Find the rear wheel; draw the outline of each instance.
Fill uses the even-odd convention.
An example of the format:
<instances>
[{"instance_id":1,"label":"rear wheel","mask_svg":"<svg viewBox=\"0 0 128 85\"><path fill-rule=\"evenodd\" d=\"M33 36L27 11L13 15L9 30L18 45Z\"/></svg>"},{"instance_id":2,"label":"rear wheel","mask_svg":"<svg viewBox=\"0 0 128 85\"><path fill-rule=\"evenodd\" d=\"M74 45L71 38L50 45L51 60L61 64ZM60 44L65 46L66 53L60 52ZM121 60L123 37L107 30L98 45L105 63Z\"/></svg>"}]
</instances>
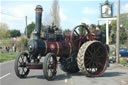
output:
<instances>
[{"instance_id":1,"label":"rear wheel","mask_svg":"<svg viewBox=\"0 0 128 85\"><path fill-rule=\"evenodd\" d=\"M56 72L57 64L57 60L55 55L53 54L55 53L48 53L44 59L43 66L43 72L46 79L50 81L51 80L55 79L57 71Z\"/></svg>"},{"instance_id":2,"label":"rear wheel","mask_svg":"<svg viewBox=\"0 0 128 85\"><path fill-rule=\"evenodd\" d=\"M108 53L106 48L101 42L95 41L89 41L85 43L84 43L79 50L78 54L77 59L78 66L81 72L85 73L86 76L92 77L99 76L103 74L106 68L108 61Z\"/></svg>"},{"instance_id":3,"label":"rear wheel","mask_svg":"<svg viewBox=\"0 0 128 85\"><path fill-rule=\"evenodd\" d=\"M25 78L28 74L30 70L27 68L27 65L30 61L28 55L29 54L25 52L21 52L16 58L14 67L15 69L15 71L16 75L20 78Z\"/></svg>"}]
</instances>

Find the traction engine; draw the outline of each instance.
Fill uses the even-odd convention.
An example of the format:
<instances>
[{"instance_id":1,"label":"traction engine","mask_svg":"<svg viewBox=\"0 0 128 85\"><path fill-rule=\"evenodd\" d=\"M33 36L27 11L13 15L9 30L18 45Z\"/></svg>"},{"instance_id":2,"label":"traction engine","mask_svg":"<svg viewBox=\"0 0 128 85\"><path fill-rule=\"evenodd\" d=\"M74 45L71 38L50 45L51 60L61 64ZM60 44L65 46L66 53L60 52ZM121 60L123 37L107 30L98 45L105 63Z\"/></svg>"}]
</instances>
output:
<instances>
[{"instance_id":1,"label":"traction engine","mask_svg":"<svg viewBox=\"0 0 128 85\"><path fill-rule=\"evenodd\" d=\"M83 72L86 76L91 77L101 76L104 72L105 71L108 60L108 53L106 48L104 44L103 44L99 41L97 41L95 35L94 35L88 30L87 26L83 25L84 24L75 27L72 31L69 37L63 34L59 34L55 31L57 31L57 28L52 26L45 29L43 38L42 36L41 38L41 28L42 12L43 10L41 6L39 5L38 4L35 10L36 12L36 23L35 28L33 34L34 34L34 38L28 41L28 52L22 52L16 57L15 64L15 71L16 75L20 78L24 78L27 77L27 76L30 71L30 69L43 69L43 71L44 75L47 80L51 80L55 79L57 71L57 67L59 63L60 64L60 68L65 72L70 73L80 72L79 71ZM43 62L41 62L41 58L43 58Z\"/></svg>"}]
</instances>

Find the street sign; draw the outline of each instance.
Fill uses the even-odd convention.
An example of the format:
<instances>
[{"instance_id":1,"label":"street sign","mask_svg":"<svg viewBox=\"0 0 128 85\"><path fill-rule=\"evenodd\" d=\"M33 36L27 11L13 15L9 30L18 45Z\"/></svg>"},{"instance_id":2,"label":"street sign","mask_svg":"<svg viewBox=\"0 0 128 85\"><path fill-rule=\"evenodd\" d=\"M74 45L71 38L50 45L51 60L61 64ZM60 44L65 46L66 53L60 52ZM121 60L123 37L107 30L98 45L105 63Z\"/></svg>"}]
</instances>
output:
<instances>
[{"instance_id":1,"label":"street sign","mask_svg":"<svg viewBox=\"0 0 128 85\"><path fill-rule=\"evenodd\" d=\"M113 17L113 5L107 0L104 2L106 3L101 4L101 18L109 18Z\"/></svg>"}]
</instances>

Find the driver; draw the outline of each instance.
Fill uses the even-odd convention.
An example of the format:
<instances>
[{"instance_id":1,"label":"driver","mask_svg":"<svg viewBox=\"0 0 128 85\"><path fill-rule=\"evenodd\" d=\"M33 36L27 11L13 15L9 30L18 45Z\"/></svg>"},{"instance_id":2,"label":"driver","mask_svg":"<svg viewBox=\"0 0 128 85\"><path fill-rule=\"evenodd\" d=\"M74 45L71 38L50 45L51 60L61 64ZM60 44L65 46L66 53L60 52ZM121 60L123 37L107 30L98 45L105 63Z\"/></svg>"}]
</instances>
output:
<instances>
[{"instance_id":1,"label":"driver","mask_svg":"<svg viewBox=\"0 0 128 85\"><path fill-rule=\"evenodd\" d=\"M95 31L96 39L99 41L101 41L102 37L101 30L99 25L97 25L96 28L96 33Z\"/></svg>"},{"instance_id":2,"label":"driver","mask_svg":"<svg viewBox=\"0 0 128 85\"><path fill-rule=\"evenodd\" d=\"M92 23L89 27L89 31L92 33L93 33L94 27L94 25Z\"/></svg>"}]
</instances>

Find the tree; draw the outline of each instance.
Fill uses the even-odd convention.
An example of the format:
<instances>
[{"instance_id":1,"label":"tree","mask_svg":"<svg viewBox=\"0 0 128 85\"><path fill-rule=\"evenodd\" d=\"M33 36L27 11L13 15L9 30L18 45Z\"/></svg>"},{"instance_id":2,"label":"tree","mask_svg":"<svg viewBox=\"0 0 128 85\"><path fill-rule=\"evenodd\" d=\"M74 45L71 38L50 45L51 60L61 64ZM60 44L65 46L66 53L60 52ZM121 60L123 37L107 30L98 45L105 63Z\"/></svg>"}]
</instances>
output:
<instances>
[{"instance_id":1,"label":"tree","mask_svg":"<svg viewBox=\"0 0 128 85\"><path fill-rule=\"evenodd\" d=\"M128 13L124 13L120 15L120 24L126 29L124 30L128 30Z\"/></svg>"},{"instance_id":2,"label":"tree","mask_svg":"<svg viewBox=\"0 0 128 85\"><path fill-rule=\"evenodd\" d=\"M86 35L87 31L85 28L79 27L78 30L79 34L82 35ZM81 24L83 25L87 28L88 28L87 24L83 23Z\"/></svg>"},{"instance_id":3,"label":"tree","mask_svg":"<svg viewBox=\"0 0 128 85\"><path fill-rule=\"evenodd\" d=\"M27 35L29 39L30 37L30 36L35 27L35 23L33 21L31 24L27 25ZM25 32L23 33L26 33L26 29Z\"/></svg>"},{"instance_id":4,"label":"tree","mask_svg":"<svg viewBox=\"0 0 128 85\"><path fill-rule=\"evenodd\" d=\"M6 38L10 38L11 36L11 30L7 30L5 34L6 34Z\"/></svg>"},{"instance_id":5,"label":"tree","mask_svg":"<svg viewBox=\"0 0 128 85\"><path fill-rule=\"evenodd\" d=\"M16 45L18 49L18 51L21 51L19 52L26 50L27 48L28 39L27 39L23 37L21 37L21 40L16 42Z\"/></svg>"},{"instance_id":6,"label":"tree","mask_svg":"<svg viewBox=\"0 0 128 85\"><path fill-rule=\"evenodd\" d=\"M128 36L126 32L128 28L127 26L128 20L125 19L126 17L128 19L128 13L124 13L126 14L121 14L120 20L120 24L121 22L122 27L120 27L120 43L123 44L126 42L127 38L127 36ZM116 22L118 21L112 21L110 25L109 26L109 39L111 44L115 44L116 42L116 35L117 27L117 23ZM102 40L104 41L101 41L105 43L106 41L106 24L102 24L104 25L101 25L102 36Z\"/></svg>"},{"instance_id":7,"label":"tree","mask_svg":"<svg viewBox=\"0 0 128 85\"><path fill-rule=\"evenodd\" d=\"M0 22L0 38L6 38L6 36L7 38L6 33L8 29L8 25L6 23Z\"/></svg>"},{"instance_id":8,"label":"tree","mask_svg":"<svg viewBox=\"0 0 128 85\"><path fill-rule=\"evenodd\" d=\"M101 30L102 38L101 43L102 41L105 45L106 41L106 24L102 24L104 25L101 25Z\"/></svg>"},{"instance_id":9,"label":"tree","mask_svg":"<svg viewBox=\"0 0 128 85\"><path fill-rule=\"evenodd\" d=\"M8 30L8 25L6 23L0 22L0 29L3 29Z\"/></svg>"},{"instance_id":10,"label":"tree","mask_svg":"<svg viewBox=\"0 0 128 85\"><path fill-rule=\"evenodd\" d=\"M112 43L113 45L116 41L116 27L117 29L116 21L112 21L111 25L111 29L110 27L111 31L110 36L112 39ZM126 29L122 26L121 28L120 26L120 43L123 44L124 44L126 39L127 39Z\"/></svg>"},{"instance_id":11,"label":"tree","mask_svg":"<svg viewBox=\"0 0 128 85\"><path fill-rule=\"evenodd\" d=\"M21 36L21 34L19 30L9 30L10 33L10 37L17 37Z\"/></svg>"},{"instance_id":12,"label":"tree","mask_svg":"<svg viewBox=\"0 0 128 85\"><path fill-rule=\"evenodd\" d=\"M67 33L71 32L71 30L70 29L66 29L62 32Z\"/></svg>"},{"instance_id":13,"label":"tree","mask_svg":"<svg viewBox=\"0 0 128 85\"><path fill-rule=\"evenodd\" d=\"M35 27L35 23L33 21L31 24L27 25L27 37L30 38L33 31L34 31ZM41 31L45 31L44 30L46 26L42 25L41 26ZM26 33L26 29L25 32L23 33Z\"/></svg>"}]
</instances>

